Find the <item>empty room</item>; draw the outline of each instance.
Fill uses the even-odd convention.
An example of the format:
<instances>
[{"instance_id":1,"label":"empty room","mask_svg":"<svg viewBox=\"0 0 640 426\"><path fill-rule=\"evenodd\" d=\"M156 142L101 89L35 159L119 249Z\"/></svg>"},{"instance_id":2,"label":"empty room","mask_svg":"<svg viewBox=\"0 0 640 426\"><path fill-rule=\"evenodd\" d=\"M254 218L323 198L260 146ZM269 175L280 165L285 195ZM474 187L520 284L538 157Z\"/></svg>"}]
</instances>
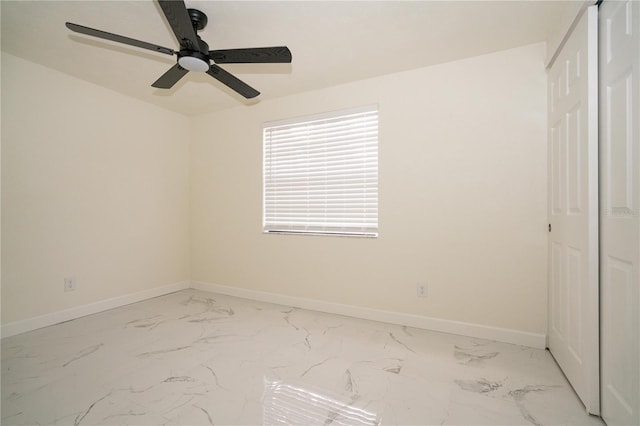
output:
<instances>
[{"instance_id":1,"label":"empty room","mask_svg":"<svg viewBox=\"0 0 640 426\"><path fill-rule=\"evenodd\" d=\"M0 1L1 20L1 365L1 424L6 425L585 425L640 425L640 4L637 0L571 1Z\"/></svg>"}]
</instances>

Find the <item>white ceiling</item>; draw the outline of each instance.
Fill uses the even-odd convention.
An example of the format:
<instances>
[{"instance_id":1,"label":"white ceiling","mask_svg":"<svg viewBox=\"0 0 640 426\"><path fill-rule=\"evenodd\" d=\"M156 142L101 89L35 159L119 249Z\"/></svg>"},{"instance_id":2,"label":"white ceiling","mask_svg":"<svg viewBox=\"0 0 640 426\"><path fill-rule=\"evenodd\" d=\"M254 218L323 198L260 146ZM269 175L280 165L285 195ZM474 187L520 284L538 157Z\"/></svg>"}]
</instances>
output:
<instances>
[{"instance_id":1,"label":"white ceiling","mask_svg":"<svg viewBox=\"0 0 640 426\"><path fill-rule=\"evenodd\" d=\"M63 25L67 21L176 49L178 45L157 4L152 1L11 1L1 0L1 50L116 91L186 115L208 112L395 72L431 65L546 40L555 29L569 1L320 1L218 1L186 0L186 7L200 9L208 15L209 25L198 34L214 49L287 45L293 53L293 64L265 64L223 65L224 68L263 93L255 100L247 101L205 74L191 72L170 90L154 89L150 85L176 62L174 57L72 33Z\"/></svg>"}]
</instances>

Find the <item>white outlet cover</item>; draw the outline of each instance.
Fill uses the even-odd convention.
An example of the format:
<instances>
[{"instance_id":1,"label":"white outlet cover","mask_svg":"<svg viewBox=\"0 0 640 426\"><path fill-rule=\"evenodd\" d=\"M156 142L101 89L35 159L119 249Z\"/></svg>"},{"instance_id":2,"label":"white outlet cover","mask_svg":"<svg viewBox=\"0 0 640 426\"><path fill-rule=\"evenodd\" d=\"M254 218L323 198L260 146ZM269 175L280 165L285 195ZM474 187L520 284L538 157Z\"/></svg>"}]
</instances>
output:
<instances>
[{"instance_id":1,"label":"white outlet cover","mask_svg":"<svg viewBox=\"0 0 640 426\"><path fill-rule=\"evenodd\" d=\"M76 289L76 278L74 277L65 277L64 280L64 292L73 291Z\"/></svg>"},{"instance_id":2,"label":"white outlet cover","mask_svg":"<svg viewBox=\"0 0 640 426\"><path fill-rule=\"evenodd\" d=\"M426 283L417 283L417 296L420 297L427 297L427 290L428 288Z\"/></svg>"}]
</instances>

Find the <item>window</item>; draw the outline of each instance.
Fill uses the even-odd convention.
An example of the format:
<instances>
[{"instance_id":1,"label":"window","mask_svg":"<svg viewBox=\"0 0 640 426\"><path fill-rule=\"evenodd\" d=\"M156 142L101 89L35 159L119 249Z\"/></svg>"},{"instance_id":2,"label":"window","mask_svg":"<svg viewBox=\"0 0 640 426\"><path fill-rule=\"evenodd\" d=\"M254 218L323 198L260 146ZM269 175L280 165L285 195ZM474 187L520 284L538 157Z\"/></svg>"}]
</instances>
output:
<instances>
[{"instance_id":1,"label":"window","mask_svg":"<svg viewBox=\"0 0 640 426\"><path fill-rule=\"evenodd\" d=\"M267 123L263 127L264 168L263 173L263 231L269 233L291 233L364 236L375 237L378 232L378 116L377 105L291 120Z\"/></svg>"}]
</instances>

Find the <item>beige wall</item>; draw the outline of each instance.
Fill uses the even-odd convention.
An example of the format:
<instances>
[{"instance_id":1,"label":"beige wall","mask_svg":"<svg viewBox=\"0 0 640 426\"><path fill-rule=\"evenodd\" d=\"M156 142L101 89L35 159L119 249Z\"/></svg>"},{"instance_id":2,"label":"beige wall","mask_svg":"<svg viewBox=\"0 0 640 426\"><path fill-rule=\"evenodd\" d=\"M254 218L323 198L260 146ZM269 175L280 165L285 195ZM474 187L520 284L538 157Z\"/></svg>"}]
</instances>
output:
<instances>
[{"instance_id":1,"label":"beige wall","mask_svg":"<svg viewBox=\"0 0 640 426\"><path fill-rule=\"evenodd\" d=\"M539 44L260 103L189 119L2 53L2 324L189 279L359 306L546 334L546 93L544 68L545 45ZM380 111L380 237L371 239L276 235L261 233L262 161L261 125L267 121L364 105L378 103ZM76 275L79 290L63 293L63 276ZM419 280L429 283L429 298L417 299L415 285Z\"/></svg>"},{"instance_id":2,"label":"beige wall","mask_svg":"<svg viewBox=\"0 0 640 426\"><path fill-rule=\"evenodd\" d=\"M540 333L546 333L546 107L545 44L537 44L483 56L334 87L197 117L192 120L191 167L191 276L193 280L392 311ZM264 235L261 231L262 150L261 131L262 122L370 104L380 105L380 237L374 239L279 235ZM417 281L427 281L429 298L416 298Z\"/></svg>"},{"instance_id":3,"label":"beige wall","mask_svg":"<svg viewBox=\"0 0 640 426\"><path fill-rule=\"evenodd\" d=\"M189 279L189 245L188 118L155 107L12 56L2 52L2 324ZM76 275L78 289L73 292L63 293L63 277Z\"/></svg>"}]
</instances>

